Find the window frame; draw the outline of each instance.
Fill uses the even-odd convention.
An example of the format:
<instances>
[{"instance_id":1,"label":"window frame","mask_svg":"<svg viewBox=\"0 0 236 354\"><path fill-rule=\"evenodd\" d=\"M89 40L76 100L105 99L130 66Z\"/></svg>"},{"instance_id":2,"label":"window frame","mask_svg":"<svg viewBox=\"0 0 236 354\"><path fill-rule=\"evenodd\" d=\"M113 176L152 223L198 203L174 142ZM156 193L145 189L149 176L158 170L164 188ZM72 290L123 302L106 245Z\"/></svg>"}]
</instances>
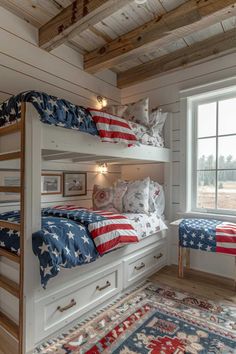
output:
<instances>
[{"instance_id":1,"label":"window frame","mask_svg":"<svg viewBox=\"0 0 236 354\"><path fill-rule=\"evenodd\" d=\"M236 210L228 209L217 209L217 205L218 195L217 191L218 189L218 171L225 170L228 169L218 169L218 156L219 146L218 142L219 138L223 137L232 136L236 136L236 134L218 134L219 124L219 101L235 98L236 100L236 91L232 92L218 93L214 95L212 92L208 95L201 95L201 97L197 97L189 99L190 107L190 117L191 121L190 130L190 135L189 144L191 141L191 148L188 143L188 147L190 152L191 163L187 167L189 172L190 180L189 182L192 186L190 194L190 204L191 212L215 214L236 216ZM197 157L198 139L199 141L198 134L198 106L204 104L212 103L216 101L216 135L209 136L200 138L200 139L211 138L216 138L216 164L215 169L211 169L215 174L215 208L197 208L197 175L199 170L197 168L198 161Z\"/></svg>"}]
</instances>

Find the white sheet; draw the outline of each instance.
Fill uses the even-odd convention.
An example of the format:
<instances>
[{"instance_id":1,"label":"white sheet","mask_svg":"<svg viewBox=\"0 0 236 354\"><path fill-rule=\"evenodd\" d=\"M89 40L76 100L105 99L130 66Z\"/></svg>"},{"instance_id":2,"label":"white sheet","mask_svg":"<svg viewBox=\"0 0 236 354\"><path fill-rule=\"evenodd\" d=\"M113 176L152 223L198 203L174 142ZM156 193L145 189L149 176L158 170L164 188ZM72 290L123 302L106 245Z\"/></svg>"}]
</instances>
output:
<instances>
[{"instance_id":1,"label":"white sheet","mask_svg":"<svg viewBox=\"0 0 236 354\"><path fill-rule=\"evenodd\" d=\"M139 239L143 239L151 235L163 230L167 229L167 227L162 219L155 214L157 213L153 213L149 215L145 214L124 213L123 215L130 219L134 228L137 232Z\"/></svg>"}]
</instances>

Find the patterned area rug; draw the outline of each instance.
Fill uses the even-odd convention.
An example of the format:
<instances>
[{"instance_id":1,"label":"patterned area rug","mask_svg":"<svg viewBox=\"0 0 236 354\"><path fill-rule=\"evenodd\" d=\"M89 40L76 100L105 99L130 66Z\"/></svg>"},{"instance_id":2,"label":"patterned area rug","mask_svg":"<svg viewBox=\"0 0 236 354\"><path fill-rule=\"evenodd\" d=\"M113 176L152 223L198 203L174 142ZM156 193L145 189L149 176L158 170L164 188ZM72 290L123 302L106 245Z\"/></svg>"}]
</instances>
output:
<instances>
[{"instance_id":1,"label":"patterned area rug","mask_svg":"<svg viewBox=\"0 0 236 354\"><path fill-rule=\"evenodd\" d=\"M36 350L35 353L80 354L112 354L134 354L138 353L147 354L191 354L222 353L227 354L236 353L236 305L220 304L159 284L148 283L141 288L130 293L110 307L97 313L92 320L88 320L68 331L70 332L50 341Z\"/></svg>"}]
</instances>

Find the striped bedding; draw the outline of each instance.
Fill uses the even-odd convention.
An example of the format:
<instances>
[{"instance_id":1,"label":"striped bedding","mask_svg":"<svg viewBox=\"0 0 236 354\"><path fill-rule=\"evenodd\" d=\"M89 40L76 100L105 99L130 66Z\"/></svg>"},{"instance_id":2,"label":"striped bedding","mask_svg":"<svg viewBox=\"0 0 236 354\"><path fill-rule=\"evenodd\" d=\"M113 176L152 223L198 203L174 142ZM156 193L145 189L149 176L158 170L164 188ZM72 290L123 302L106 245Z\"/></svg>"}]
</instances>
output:
<instances>
[{"instance_id":1,"label":"striped bedding","mask_svg":"<svg viewBox=\"0 0 236 354\"><path fill-rule=\"evenodd\" d=\"M117 116L101 111L94 109L89 109L91 115L96 125L100 137L103 142L123 143L129 146L137 145L137 139L128 122L125 120Z\"/></svg>"},{"instance_id":2,"label":"striped bedding","mask_svg":"<svg viewBox=\"0 0 236 354\"><path fill-rule=\"evenodd\" d=\"M91 237L95 244L96 248L98 252L101 256L108 252L109 252L126 244L134 243L140 241L137 234L129 219L125 216L121 214L115 214L111 212L102 210L98 211L92 211L88 209L79 208L76 206L59 206L51 209L49 208L44 210L44 215L49 216L57 216L67 218L71 220L77 221L81 223L87 227Z\"/></svg>"}]
</instances>

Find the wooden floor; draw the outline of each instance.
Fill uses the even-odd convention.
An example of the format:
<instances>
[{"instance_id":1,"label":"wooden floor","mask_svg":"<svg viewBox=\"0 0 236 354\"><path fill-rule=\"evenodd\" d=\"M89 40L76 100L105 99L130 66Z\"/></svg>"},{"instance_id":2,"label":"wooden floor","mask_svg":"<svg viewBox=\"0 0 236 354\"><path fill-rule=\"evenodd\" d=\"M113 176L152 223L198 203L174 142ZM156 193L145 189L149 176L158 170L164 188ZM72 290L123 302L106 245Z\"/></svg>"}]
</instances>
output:
<instances>
[{"instance_id":1,"label":"wooden floor","mask_svg":"<svg viewBox=\"0 0 236 354\"><path fill-rule=\"evenodd\" d=\"M234 284L233 280L193 270L189 270L185 275L183 279L178 278L178 270L177 266L169 266L164 268L155 274L149 279L155 282L159 282L179 289L185 291L208 298L215 301L228 302L236 304L236 292L234 289ZM0 354L16 354L17 352L16 343L9 341L9 338L3 337L0 329Z\"/></svg>"},{"instance_id":2,"label":"wooden floor","mask_svg":"<svg viewBox=\"0 0 236 354\"><path fill-rule=\"evenodd\" d=\"M155 274L149 279L155 282L159 282L179 289L185 291L198 295L202 296L215 301L225 301L236 304L236 292L234 289L234 281L230 279L198 271L193 270L185 271L184 278L182 279L178 278L178 270L177 266L168 266L164 268Z\"/></svg>"}]
</instances>

